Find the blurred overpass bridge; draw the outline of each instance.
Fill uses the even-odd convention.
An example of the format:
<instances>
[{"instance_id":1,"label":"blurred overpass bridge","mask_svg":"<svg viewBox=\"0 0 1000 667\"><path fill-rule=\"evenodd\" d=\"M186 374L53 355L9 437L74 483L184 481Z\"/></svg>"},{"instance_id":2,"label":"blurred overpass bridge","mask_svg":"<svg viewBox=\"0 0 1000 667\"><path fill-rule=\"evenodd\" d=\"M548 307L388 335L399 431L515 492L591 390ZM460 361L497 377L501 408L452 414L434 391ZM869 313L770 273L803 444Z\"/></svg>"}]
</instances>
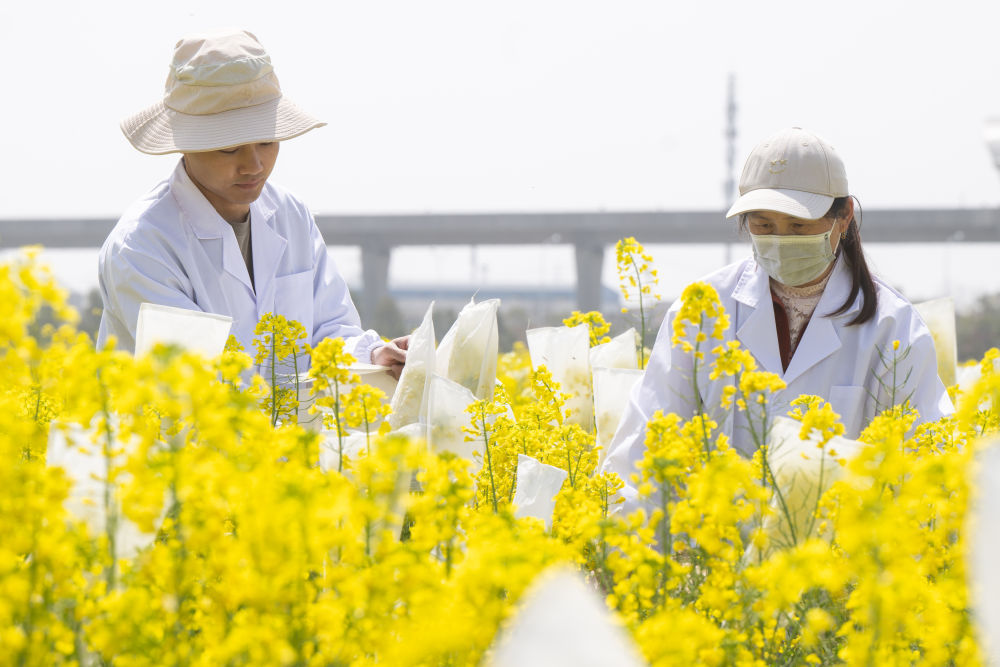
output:
<instances>
[{"instance_id":1,"label":"blurred overpass bridge","mask_svg":"<svg viewBox=\"0 0 1000 667\"><path fill-rule=\"evenodd\" d=\"M316 215L316 222L328 245L361 247L362 293L358 306L363 316L369 316L388 291L388 273L392 250L396 246L565 244L574 246L576 263L576 299L579 310L600 310L601 279L605 250L623 237L632 236L644 244L688 244L743 243L734 223L725 220L722 211L639 211L631 212L593 212L354 215ZM861 234L865 242L907 243L1000 242L1000 209L888 209L863 211ZM36 244L52 248L99 248L116 222L111 219L0 219L0 249Z\"/></svg>"}]
</instances>

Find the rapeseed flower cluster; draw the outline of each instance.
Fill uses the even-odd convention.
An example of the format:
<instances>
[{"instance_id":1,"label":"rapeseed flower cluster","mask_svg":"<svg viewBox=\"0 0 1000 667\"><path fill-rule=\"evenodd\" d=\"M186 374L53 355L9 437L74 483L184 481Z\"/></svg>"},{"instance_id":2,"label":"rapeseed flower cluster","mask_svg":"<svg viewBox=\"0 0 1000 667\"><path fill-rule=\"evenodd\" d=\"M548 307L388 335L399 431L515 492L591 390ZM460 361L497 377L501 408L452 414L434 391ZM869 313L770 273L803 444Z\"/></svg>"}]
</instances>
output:
<instances>
[{"instance_id":1,"label":"rapeseed flower cluster","mask_svg":"<svg viewBox=\"0 0 1000 667\"><path fill-rule=\"evenodd\" d=\"M299 399L299 376L303 350L299 342L308 336L304 327L300 322L286 320L285 316L266 313L258 322L255 328L255 338L253 343L256 350L253 361L260 370L261 375L269 378L269 386L262 399L262 408L271 414L272 425L281 420L290 419L296 411Z\"/></svg>"},{"instance_id":2,"label":"rapeseed flower cluster","mask_svg":"<svg viewBox=\"0 0 1000 667\"><path fill-rule=\"evenodd\" d=\"M641 509L625 514L618 496L624 481L600 470L595 434L567 415L568 396L544 367L533 368L523 346L497 360L497 391L468 408L466 432L477 450L472 459L431 451L423 440L387 429L387 397L359 382L341 340L327 340L310 349L298 324L270 315L261 322L254 359L233 343L214 361L165 346L140 359L102 348L74 330L64 296L29 254L0 267L0 292L11 313L0 326L0 508L0 664L38 665L287 664L486 664L529 585L551 566L571 564L600 593L651 664L975 664L981 662L970 610L963 523L972 492L969 470L982 438L996 432L1000 382L991 351L981 363L981 380L958 398L956 416L921 426L902 395L866 428L854 453L846 451L840 419L822 397L800 397L790 414L805 460L818 462L819 478L797 477L799 486L789 487L787 461L769 442L778 420L769 397L784 386L735 342L720 343L730 322L711 287L698 283L684 292L672 342L701 369L692 382L725 382L724 402L745 413L759 447L749 460L732 448L705 405L690 419L657 413L647 426L644 455L631 481ZM548 523L516 506L520 466L527 456L565 476ZM310 384L314 411L323 412L327 434L341 445L337 464L326 471L318 465L320 434L300 427L299 379ZM639 290L650 260L633 240L624 240L619 258L631 256ZM884 363L906 376L906 350L883 350ZM573 322L590 324L593 344L609 331L591 314L576 314ZM346 456L343 439L361 430L366 447ZM37 327L42 312L62 318L56 326Z\"/></svg>"},{"instance_id":3,"label":"rapeseed flower cluster","mask_svg":"<svg viewBox=\"0 0 1000 667\"><path fill-rule=\"evenodd\" d=\"M619 286L626 302L635 299L638 303L640 315L640 368L646 368L647 352L645 343L646 337L647 303L651 306L662 298L654 289L658 282L658 271L652 267L653 258L634 237L625 237L616 243L616 267L619 278ZM623 307L622 312L627 313L629 308Z\"/></svg>"},{"instance_id":4,"label":"rapeseed flower cluster","mask_svg":"<svg viewBox=\"0 0 1000 667\"><path fill-rule=\"evenodd\" d=\"M585 313L578 311L573 311L568 318L563 319L563 324L568 327L580 325L587 325L590 337L590 345L593 346L610 342L611 338L606 335L609 331L611 325L604 318L601 312L597 311L589 311Z\"/></svg>"}]
</instances>

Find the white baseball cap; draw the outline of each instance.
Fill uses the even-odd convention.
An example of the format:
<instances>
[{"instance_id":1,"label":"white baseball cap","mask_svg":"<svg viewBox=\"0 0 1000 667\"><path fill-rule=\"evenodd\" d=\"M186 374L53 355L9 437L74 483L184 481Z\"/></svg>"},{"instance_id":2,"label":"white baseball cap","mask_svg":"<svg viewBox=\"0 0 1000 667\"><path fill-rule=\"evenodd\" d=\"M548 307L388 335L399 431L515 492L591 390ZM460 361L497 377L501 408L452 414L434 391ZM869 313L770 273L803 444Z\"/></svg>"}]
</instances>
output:
<instances>
[{"instance_id":1,"label":"white baseball cap","mask_svg":"<svg viewBox=\"0 0 1000 667\"><path fill-rule=\"evenodd\" d=\"M739 188L740 196L726 214L727 218L751 211L760 210L774 211L805 219L818 219L828 212L835 198L849 196L847 177L843 162L833 147L817 135L796 126L781 131L757 145L748 157L741 175Z\"/></svg>"},{"instance_id":2,"label":"white baseball cap","mask_svg":"<svg viewBox=\"0 0 1000 667\"><path fill-rule=\"evenodd\" d=\"M227 29L219 31L189 35L177 41L162 100L122 121L121 129L135 148L146 153L198 152L222 149L249 143L279 141L292 138L325 124L305 112L283 95L268 54L254 35L248 31Z\"/></svg>"}]
</instances>

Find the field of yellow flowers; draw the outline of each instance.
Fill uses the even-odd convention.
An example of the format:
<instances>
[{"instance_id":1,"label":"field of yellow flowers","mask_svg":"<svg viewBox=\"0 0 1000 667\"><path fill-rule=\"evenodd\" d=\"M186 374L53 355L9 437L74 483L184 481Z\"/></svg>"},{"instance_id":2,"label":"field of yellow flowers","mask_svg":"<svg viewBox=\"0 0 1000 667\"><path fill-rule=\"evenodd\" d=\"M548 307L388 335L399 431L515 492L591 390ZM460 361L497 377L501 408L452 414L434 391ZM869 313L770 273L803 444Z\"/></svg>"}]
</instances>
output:
<instances>
[{"instance_id":1,"label":"field of yellow flowers","mask_svg":"<svg viewBox=\"0 0 1000 667\"><path fill-rule=\"evenodd\" d=\"M791 416L768 414L768 396L782 386L738 347L712 347L712 336L728 324L710 287L695 284L686 291L682 318L706 336L676 341L733 384L729 399L766 433L783 429L797 443L793 459L763 443L752 460L738 454L708 419L658 415L648 424L647 450L634 479L649 509L623 516L614 500L623 481L597 470L607 431L587 377L531 359L542 343L489 359L490 336L471 326L446 341L451 353L431 369L414 353L393 400L351 376L351 359L335 339L303 350L301 327L272 316L261 321L254 357L233 345L213 360L163 345L142 358L102 349L73 328L74 315L50 276L28 254L0 266L0 375L0 663L22 665L493 665L527 590L548 570L567 567L579 574L646 663L659 665L972 664L984 663L971 610L965 527L977 451L998 426L999 376L994 370L995 349L980 362L980 380L956 396L957 413L947 420L913 427L915 416L904 403L876 418L856 443L842 439L839 420L822 397L800 397ZM619 263L640 304L655 280L637 243L619 244ZM610 344L607 326L598 315L575 313L564 329L583 333L587 347ZM640 371L646 352L633 333L624 339L632 348L632 371ZM304 393L324 426L302 427ZM309 372L280 383L275 369L290 362ZM547 481L552 491L531 503L524 488ZM442 371L459 387L450 394L435 388ZM448 424L447 396L466 396ZM54 313L65 325L38 327L42 313ZM389 412L391 404L414 419L402 425Z\"/></svg>"}]
</instances>

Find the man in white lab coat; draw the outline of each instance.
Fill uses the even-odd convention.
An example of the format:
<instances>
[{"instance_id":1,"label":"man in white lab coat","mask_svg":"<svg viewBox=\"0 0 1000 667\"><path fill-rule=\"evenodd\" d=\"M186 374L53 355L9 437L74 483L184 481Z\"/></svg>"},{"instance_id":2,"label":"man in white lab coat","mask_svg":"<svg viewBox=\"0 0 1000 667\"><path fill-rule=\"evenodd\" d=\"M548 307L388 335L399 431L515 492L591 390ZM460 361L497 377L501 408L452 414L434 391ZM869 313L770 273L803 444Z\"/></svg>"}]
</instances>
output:
<instances>
[{"instance_id":1,"label":"man in white lab coat","mask_svg":"<svg viewBox=\"0 0 1000 667\"><path fill-rule=\"evenodd\" d=\"M186 36L176 44L163 101L121 122L123 132L135 148L149 154L182 153L173 173L125 212L103 246L99 258L99 278L104 307L97 343L102 346L113 336L119 348L134 350L139 306L145 302L232 316L232 334L250 352L257 321L269 311L303 323L312 345L327 337L342 337L358 361L389 366L397 377L405 361L407 337L384 343L375 331L362 329L358 313L308 208L289 192L268 182L281 142L324 125L283 96L268 55L254 35L242 30Z\"/></svg>"},{"instance_id":2,"label":"man in white lab coat","mask_svg":"<svg viewBox=\"0 0 1000 667\"><path fill-rule=\"evenodd\" d=\"M841 417L847 438L856 438L876 412L908 399L923 421L933 421L954 411L938 373L933 338L912 304L870 272L862 250L859 229L843 163L833 147L815 135L799 128L788 128L758 145L748 159L740 181L740 196L726 217L740 216L740 224L749 230L755 256L713 272L701 280L714 287L731 321L723 342L735 340L753 355L759 368L779 375L787 386L771 398L770 411L774 416L787 414L790 402L804 393L823 397ZM708 379L709 368L700 369L697 380L700 397L694 395L692 354L672 344L673 324L680 305L678 301L665 316L642 381L635 388L602 467L624 479L625 513L638 507L637 491L630 478L643 454L647 421L659 410L688 419L693 416L698 399L736 448L751 456L755 447L744 412L719 407L725 385L733 385L733 378ZM892 357L894 341L899 341L899 362L895 377L879 356Z\"/></svg>"}]
</instances>

